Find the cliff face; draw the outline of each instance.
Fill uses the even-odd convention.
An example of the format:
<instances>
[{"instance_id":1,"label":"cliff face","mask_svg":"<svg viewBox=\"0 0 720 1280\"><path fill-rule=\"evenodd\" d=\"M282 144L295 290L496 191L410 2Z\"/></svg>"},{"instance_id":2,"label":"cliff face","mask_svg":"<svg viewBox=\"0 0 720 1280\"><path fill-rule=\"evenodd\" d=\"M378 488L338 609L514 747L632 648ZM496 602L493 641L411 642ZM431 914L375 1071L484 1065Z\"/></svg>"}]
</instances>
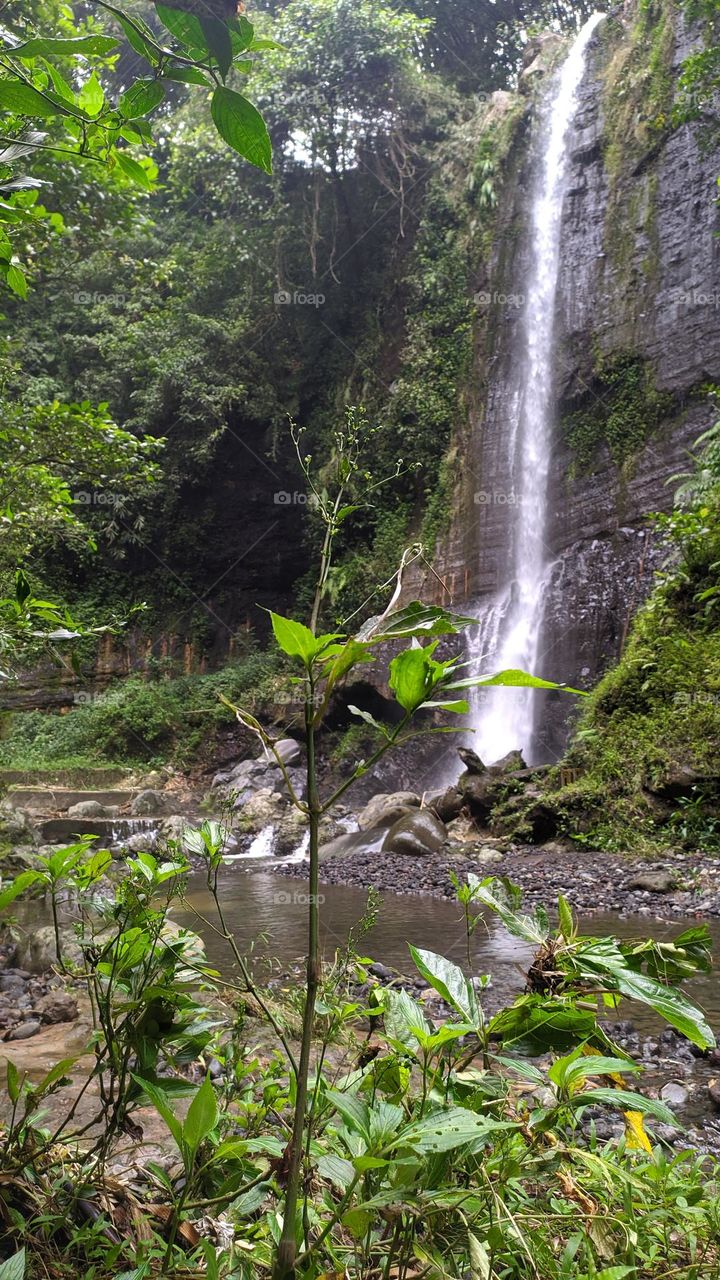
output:
<instances>
[{"instance_id":1,"label":"cliff face","mask_svg":"<svg viewBox=\"0 0 720 1280\"><path fill-rule=\"evenodd\" d=\"M672 129L663 112L698 33L685 26L676 6L664 5L661 28L608 20L596 35L576 119L562 229L563 254L557 302L556 437L553 451L547 552L555 566L547 595L538 674L588 687L619 653L631 618L649 590L663 552L645 522L648 513L672 506L672 477L687 469L687 449L715 418L703 388L720 378L720 226L714 197L720 161L693 124ZM463 466L450 533L439 550L436 568L455 600L482 600L506 579L514 496L507 449L512 361L517 357L526 271L532 146L525 143L525 154L505 195L489 277L481 292L472 420L463 431ZM548 697L536 746L538 755L553 758L564 746L566 704Z\"/></svg>"}]
</instances>

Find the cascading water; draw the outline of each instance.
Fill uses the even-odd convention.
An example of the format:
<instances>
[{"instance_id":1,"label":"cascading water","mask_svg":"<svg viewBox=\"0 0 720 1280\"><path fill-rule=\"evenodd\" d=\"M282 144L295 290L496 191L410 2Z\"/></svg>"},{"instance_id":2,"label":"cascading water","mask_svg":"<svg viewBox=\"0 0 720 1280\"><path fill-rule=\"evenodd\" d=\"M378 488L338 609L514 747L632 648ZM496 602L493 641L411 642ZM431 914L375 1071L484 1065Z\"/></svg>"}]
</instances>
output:
<instances>
[{"instance_id":1,"label":"cascading water","mask_svg":"<svg viewBox=\"0 0 720 1280\"><path fill-rule=\"evenodd\" d=\"M583 27L560 70L541 117L541 156L532 198L530 267L526 284L522 330L522 348L517 364L516 383L507 399L512 408L507 425L507 466L512 488L507 500L512 510L511 553L507 585L482 607L473 646L477 664L483 671L519 668L534 673L538 662L545 590L552 567L546 544L549 469L552 443L554 319L561 250L561 222L568 164L568 141L576 112L589 42L603 14L594 14ZM534 692L503 689L478 694L473 711L474 744L482 758L492 762L517 747L530 752L533 732Z\"/></svg>"}]
</instances>

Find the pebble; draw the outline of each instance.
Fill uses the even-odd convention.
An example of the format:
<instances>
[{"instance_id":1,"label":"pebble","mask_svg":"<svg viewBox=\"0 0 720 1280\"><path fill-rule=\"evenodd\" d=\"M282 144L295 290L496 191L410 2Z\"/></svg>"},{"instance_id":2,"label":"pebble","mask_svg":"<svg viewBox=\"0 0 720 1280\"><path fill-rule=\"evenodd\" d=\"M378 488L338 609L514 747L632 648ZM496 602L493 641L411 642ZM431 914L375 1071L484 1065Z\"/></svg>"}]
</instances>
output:
<instances>
[{"instance_id":1,"label":"pebble","mask_svg":"<svg viewBox=\"0 0 720 1280\"><path fill-rule=\"evenodd\" d=\"M20 1023L12 1029L7 1038L9 1040L22 1040L30 1038L36 1034L41 1030L41 1024L39 1020L30 1020Z\"/></svg>"}]
</instances>

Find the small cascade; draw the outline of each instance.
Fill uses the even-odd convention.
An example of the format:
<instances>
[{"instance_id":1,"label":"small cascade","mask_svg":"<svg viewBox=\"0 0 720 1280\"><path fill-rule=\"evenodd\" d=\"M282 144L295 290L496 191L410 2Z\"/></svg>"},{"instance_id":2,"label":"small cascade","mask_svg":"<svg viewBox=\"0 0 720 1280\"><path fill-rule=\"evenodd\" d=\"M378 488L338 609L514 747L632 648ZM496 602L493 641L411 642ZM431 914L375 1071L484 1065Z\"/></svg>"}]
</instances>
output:
<instances>
[{"instance_id":1,"label":"small cascade","mask_svg":"<svg viewBox=\"0 0 720 1280\"><path fill-rule=\"evenodd\" d=\"M556 297L561 256L561 226L568 165L568 144L578 104L578 91L583 79L589 42L603 14L594 14L582 28L556 78L541 115L539 163L532 198L530 265L524 290L525 300L514 386L508 398L510 413L506 426L508 488L512 490L511 544L506 581L492 598L483 603L473 644L473 666L480 671L520 668L537 674L545 597L553 566L546 540L549 474L554 422L553 369ZM535 695L531 690L501 690L478 692L473 710L474 745L483 759L495 761L513 749L522 748L529 758L532 745Z\"/></svg>"}]
</instances>

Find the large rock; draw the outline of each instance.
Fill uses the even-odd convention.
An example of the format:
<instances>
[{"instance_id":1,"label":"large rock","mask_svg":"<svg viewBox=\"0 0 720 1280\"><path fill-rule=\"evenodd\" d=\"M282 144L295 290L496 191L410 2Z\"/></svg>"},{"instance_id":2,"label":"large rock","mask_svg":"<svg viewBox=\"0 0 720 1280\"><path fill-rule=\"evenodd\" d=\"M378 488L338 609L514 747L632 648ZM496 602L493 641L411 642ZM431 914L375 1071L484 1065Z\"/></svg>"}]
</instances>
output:
<instances>
[{"instance_id":1,"label":"large rock","mask_svg":"<svg viewBox=\"0 0 720 1280\"><path fill-rule=\"evenodd\" d=\"M257 791L243 806L235 822L236 829L246 832L257 832L266 826L279 824L287 812L287 803L280 793L269 787L264 787Z\"/></svg>"},{"instance_id":2,"label":"large rock","mask_svg":"<svg viewBox=\"0 0 720 1280\"><path fill-rule=\"evenodd\" d=\"M409 792L398 792L396 793L382 793L375 796L367 803L358 816L358 823L361 830L366 830L376 827L391 826L406 814L420 807L421 799L417 794Z\"/></svg>"},{"instance_id":3,"label":"large rock","mask_svg":"<svg viewBox=\"0 0 720 1280\"><path fill-rule=\"evenodd\" d=\"M382 848L384 852L416 856L424 856L436 852L449 837L444 823L427 809L403 815L391 826L385 837Z\"/></svg>"},{"instance_id":4,"label":"large rock","mask_svg":"<svg viewBox=\"0 0 720 1280\"><path fill-rule=\"evenodd\" d=\"M33 973L44 973L57 964L57 956L54 930L51 925L46 925L20 936L17 944L16 961L18 968L25 969ZM81 963L82 953L72 929L62 928L60 934L63 959L75 963Z\"/></svg>"},{"instance_id":5,"label":"large rock","mask_svg":"<svg viewBox=\"0 0 720 1280\"><path fill-rule=\"evenodd\" d=\"M300 745L293 739L288 738L277 741L274 745L274 752L282 761L285 766L294 765L299 763L302 757ZM271 756L271 763L276 763Z\"/></svg>"},{"instance_id":6,"label":"large rock","mask_svg":"<svg viewBox=\"0 0 720 1280\"><path fill-rule=\"evenodd\" d=\"M150 817L162 815L165 811L166 805L165 797L162 792L148 788L140 792L132 801L130 811L132 816L139 817Z\"/></svg>"},{"instance_id":7,"label":"large rock","mask_svg":"<svg viewBox=\"0 0 720 1280\"><path fill-rule=\"evenodd\" d=\"M67 811L67 817L72 818L84 819L103 818L109 816L107 807L101 803L95 800L84 800L69 807Z\"/></svg>"},{"instance_id":8,"label":"large rock","mask_svg":"<svg viewBox=\"0 0 720 1280\"><path fill-rule=\"evenodd\" d=\"M33 845L37 842L35 832L26 814L21 810L15 809L10 806L3 806L0 810L0 844L17 845Z\"/></svg>"},{"instance_id":9,"label":"large rock","mask_svg":"<svg viewBox=\"0 0 720 1280\"><path fill-rule=\"evenodd\" d=\"M470 773L463 774L459 780L457 788L473 817L482 822L487 821L495 805L503 793L503 786L498 777L488 770L484 774Z\"/></svg>"},{"instance_id":10,"label":"large rock","mask_svg":"<svg viewBox=\"0 0 720 1280\"><path fill-rule=\"evenodd\" d=\"M450 787L443 793L432 797L428 802L428 806L441 820L447 824L459 818L465 806L465 800L458 787Z\"/></svg>"},{"instance_id":11,"label":"large rock","mask_svg":"<svg viewBox=\"0 0 720 1280\"><path fill-rule=\"evenodd\" d=\"M8 1040L14 1041L27 1039L37 1034L41 1029L41 1024L39 1020L32 1019L20 1023L11 1030L7 1037Z\"/></svg>"},{"instance_id":12,"label":"large rock","mask_svg":"<svg viewBox=\"0 0 720 1280\"><path fill-rule=\"evenodd\" d=\"M41 1023L52 1025L74 1021L78 1016L78 1008L76 1000L70 995L61 991L51 991L36 1001L34 1011L39 1015Z\"/></svg>"},{"instance_id":13,"label":"large rock","mask_svg":"<svg viewBox=\"0 0 720 1280\"><path fill-rule=\"evenodd\" d=\"M490 766L490 772L496 774L507 774L520 772L524 772L527 768L524 758L520 750L516 750L510 752Z\"/></svg>"},{"instance_id":14,"label":"large rock","mask_svg":"<svg viewBox=\"0 0 720 1280\"><path fill-rule=\"evenodd\" d=\"M669 893L676 887L677 881L676 875L670 870L639 872L628 883L628 888L659 894Z\"/></svg>"}]
</instances>

